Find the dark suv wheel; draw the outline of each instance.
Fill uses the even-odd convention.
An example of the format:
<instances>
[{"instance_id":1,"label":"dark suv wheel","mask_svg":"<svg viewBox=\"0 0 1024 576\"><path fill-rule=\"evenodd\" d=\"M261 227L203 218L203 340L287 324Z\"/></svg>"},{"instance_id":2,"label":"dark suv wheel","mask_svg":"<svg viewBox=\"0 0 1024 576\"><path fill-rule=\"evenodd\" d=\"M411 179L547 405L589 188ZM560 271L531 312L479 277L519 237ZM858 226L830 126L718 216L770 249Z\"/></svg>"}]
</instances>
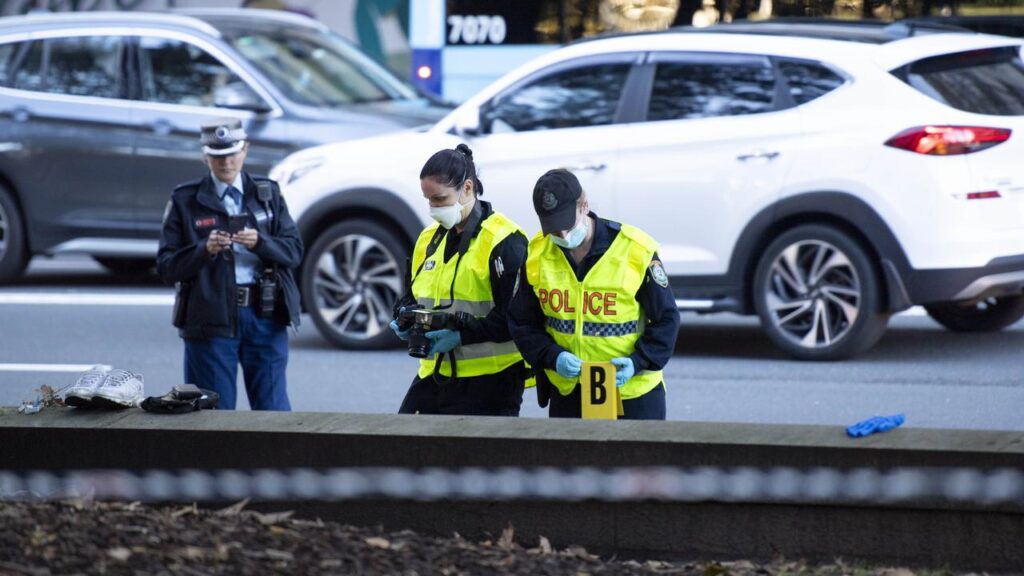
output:
<instances>
[{"instance_id":1,"label":"dark suv wheel","mask_svg":"<svg viewBox=\"0 0 1024 576\"><path fill-rule=\"evenodd\" d=\"M859 244L839 230L823 225L803 225L784 232L770 244L761 257L754 276L754 303L763 327L773 342L788 353L800 359L815 360L832 360L841 359L865 350L874 345L884 332L889 316L880 312L880 284L871 261Z\"/></svg>"},{"instance_id":2,"label":"dark suv wheel","mask_svg":"<svg viewBox=\"0 0 1024 576\"><path fill-rule=\"evenodd\" d=\"M0 283L7 283L20 277L28 261L28 256L23 222L18 208L11 194L0 185Z\"/></svg>"},{"instance_id":3,"label":"dark suv wheel","mask_svg":"<svg viewBox=\"0 0 1024 576\"><path fill-rule=\"evenodd\" d=\"M321 334L337 346L348 349L374 349L393 345L397 340L388 326L392 318L392 307L403 291L404 264L409 250L389 229L375 222L352 220L335 224L322 233L307 251L302 274L302 295L305 306Z\"/></svg>"},{"instance_id":4,"label":"dark suv wheel","mask_svg":"<svg viewBox=\"0 0 1024 576\"><path fill-rule=\"evenodd\" d=\"M1024 317L1024 295L1016 295L988 298L969 304L951 302L926 305L925 309L934 320L950 330L964 332L986 332L997 331L1013 324Z\"/></svg>"}]
</instances>

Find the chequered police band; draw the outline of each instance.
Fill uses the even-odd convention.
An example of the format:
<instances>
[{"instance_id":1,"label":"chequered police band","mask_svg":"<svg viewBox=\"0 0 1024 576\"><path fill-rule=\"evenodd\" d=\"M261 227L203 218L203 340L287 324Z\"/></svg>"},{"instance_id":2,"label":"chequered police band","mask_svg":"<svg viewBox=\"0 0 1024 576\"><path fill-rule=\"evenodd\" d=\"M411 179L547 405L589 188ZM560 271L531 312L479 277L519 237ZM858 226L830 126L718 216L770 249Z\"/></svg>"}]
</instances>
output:
<instances>
[{"instance_id":1,"label":"chequered police band","mask_svg":"<svg viewBox=\"0 0 1024 576\"><path fill-rule=\"evenodd\" d=\"M558 332L566 334L575 334L575 320L560 319L555 317L547 316L546 318L547 326Z\"/></svg>"},{"instance_id":2,"label":"chequered police band","mask_svg":"<svg viewBox=\"0 0 1024 576\"><path fill-rule=\"evenodd\" d=\"M626 336L636 333L638 322L634 320L629 322L621 323L608 323L584 322L582 334L585 336L608 337Z\"/></svg>"}]
</instances>

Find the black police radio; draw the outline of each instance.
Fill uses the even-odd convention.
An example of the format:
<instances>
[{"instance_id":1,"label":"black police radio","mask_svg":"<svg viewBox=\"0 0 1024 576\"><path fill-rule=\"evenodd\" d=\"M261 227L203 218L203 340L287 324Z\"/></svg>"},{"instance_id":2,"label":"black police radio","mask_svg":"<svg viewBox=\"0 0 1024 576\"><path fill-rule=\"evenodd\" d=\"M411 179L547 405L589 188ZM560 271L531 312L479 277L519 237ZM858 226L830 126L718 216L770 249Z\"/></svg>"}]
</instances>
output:
<instances>
[{"instance_id":1,"label":"black police radio","mask_svg":"<svg viewBox=\"0 0 1024 576\"><path fill-rule=\"evenodd\" d=\"M278 288L276 264L265 267L257 282L259 300L258 305L258 315L263 318L273 318L275 310ZM269 219L273 217L270 205L273 195L272 185L268 182L261 181L256 183L257 198L263 207Z\"/></svg>"}]
</instances>

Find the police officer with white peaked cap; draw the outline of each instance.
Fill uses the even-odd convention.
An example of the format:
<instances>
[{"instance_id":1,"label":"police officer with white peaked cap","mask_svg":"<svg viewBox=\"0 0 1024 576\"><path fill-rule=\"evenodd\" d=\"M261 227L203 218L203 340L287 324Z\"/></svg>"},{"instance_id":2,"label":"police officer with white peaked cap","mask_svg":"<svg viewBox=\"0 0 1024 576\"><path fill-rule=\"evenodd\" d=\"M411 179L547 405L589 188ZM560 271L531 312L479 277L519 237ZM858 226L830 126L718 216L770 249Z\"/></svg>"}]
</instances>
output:
<instances>
[{"instance_id":1,"label":"police officer with white peaked cap","mask_svg":"<svg viewBox=\"0 0 1024 576\"><path fill-rule=\"evenodd\" d=\"M513 338L524 358L537 370L538 398L543 406L550 395L549 417L581 417L580 375L583 362L611 362L617 368L616 383L623 401L624 419L666 419L665 388L662 370L673 354L679 326L679 315L669 282L657 252L657 243L647 234L632 226L601 218L591 211L585 193L575 175L565 169L554 169L544 174L537 182L532 197L542 230L530 242L526 264L522 269L509 312L509 324Z\"/></svg>"},{"instance_id":2,"label":"police officer with white peaked cap","mask_svg":"<svg viewBox=\"0 0 1024 576\"><path fill-rule=\"evenodd\" d=\"M165 283L178 285L174 323L184 341L185 381L220 393L219 408L234 409L236 401L237 367L241 363L250 406L256 410L291 410L285 384L288 355L287 325L299 325L300 304L293 271L302 260L303 244L276 182L243 171L248 148L247 135L238 119L223 119L202 124L200 142L209 173L205 177L176 186L166 209L157 260L158 272Z\"/></svg>"}]
</instances>

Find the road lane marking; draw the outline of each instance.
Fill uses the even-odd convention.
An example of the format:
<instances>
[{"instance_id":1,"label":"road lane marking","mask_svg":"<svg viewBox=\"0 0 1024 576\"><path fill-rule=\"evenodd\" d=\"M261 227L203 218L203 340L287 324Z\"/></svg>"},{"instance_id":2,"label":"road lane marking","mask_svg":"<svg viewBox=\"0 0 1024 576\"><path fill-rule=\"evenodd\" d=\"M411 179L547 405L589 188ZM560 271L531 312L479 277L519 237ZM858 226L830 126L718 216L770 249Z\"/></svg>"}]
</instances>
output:
<instances>
[{"instance_id":1,"label":"road lane marking","mask_svg":"<svg viewBox=\"0 0 1024 576\"><path fill-rule=\"evenodd\" d=\"M81 293L0 293L0 305L78 305L101 306L171 306L174 302L174 296L170 294L139 294Z\"/></svg>"},{"instance_id":2,"label":"road lane marking","mask_svg":"<svg viewBox=\"0 0 1024 576\"><path fill-rule=\"evenodd\" d=\"M105 367L109 369L109 366L93 364L42 364L8 363L4 364L0 363L0 371L17 372L83 372L97 366Z\"/></svg>"}]
</instances>

